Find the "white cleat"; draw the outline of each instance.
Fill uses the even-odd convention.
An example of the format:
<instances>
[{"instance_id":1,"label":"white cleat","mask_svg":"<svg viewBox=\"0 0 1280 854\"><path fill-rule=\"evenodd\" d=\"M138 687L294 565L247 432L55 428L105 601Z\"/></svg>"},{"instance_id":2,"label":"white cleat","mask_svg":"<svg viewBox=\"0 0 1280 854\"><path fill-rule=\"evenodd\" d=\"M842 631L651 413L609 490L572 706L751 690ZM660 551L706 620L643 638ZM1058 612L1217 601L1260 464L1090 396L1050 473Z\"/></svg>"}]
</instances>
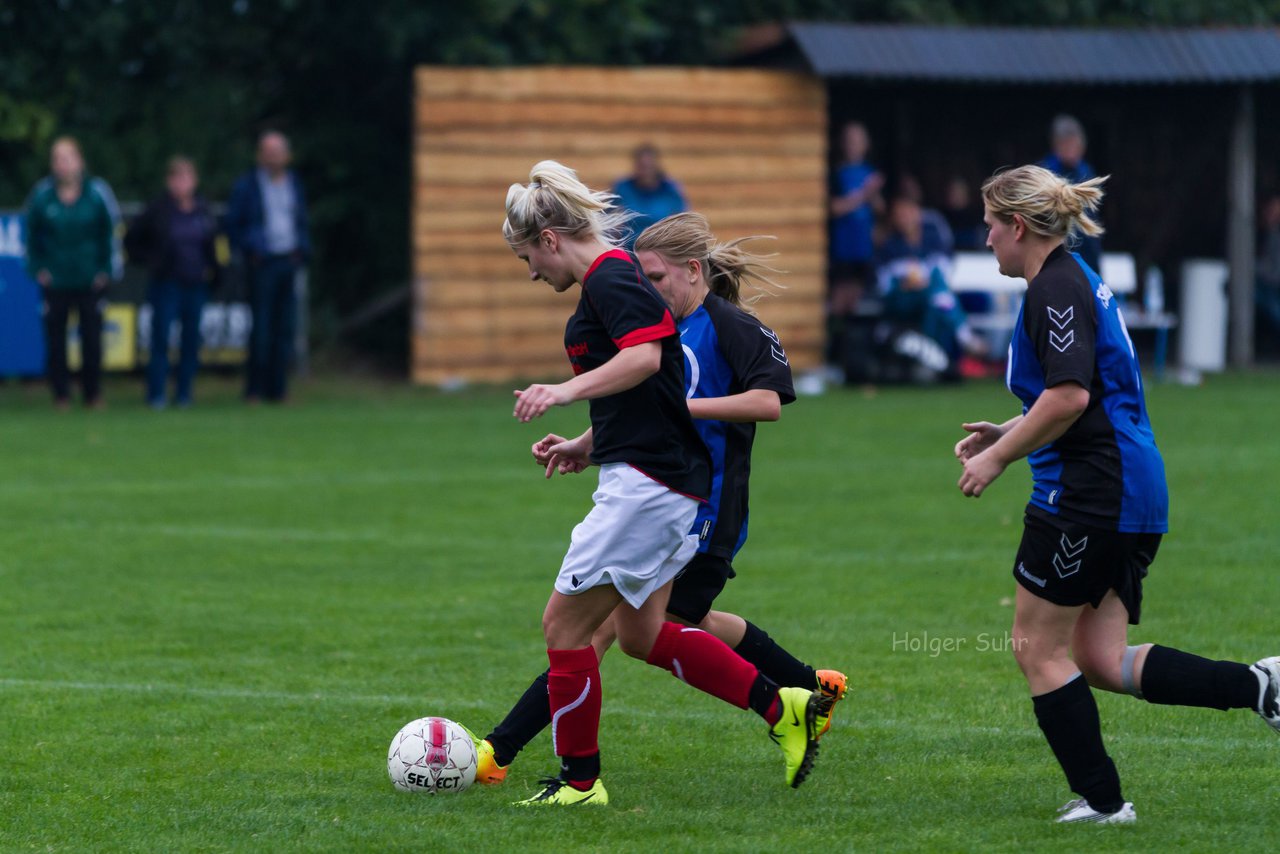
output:
<instances>
[{"instance_id":1,"label":"white cleat","mask_svg":"<svg viewBox=\"0 0 1280 854\"><path fill-rule=\"evenodd\" d=\"M1280 733L1280 656L1261 659L1251 667L1259 681L1259 699L1255 710L1269 726Z\"/></svg>"},{"instance_id":2,"label":"white cleat","mask_svg":"<svg viewBox=\"0 0 1280 854\"><path fill-rule=\"evenodd\" d=\"M1126 802L1118 811L1111 813L1100 812L1093 809L1085 799L1077 799L1069 802L1058 810L1060 816L1056 819L1057 823L1131 824L1136 822L1137 817L1132 803Z\"/></svg>"}]
</instances>

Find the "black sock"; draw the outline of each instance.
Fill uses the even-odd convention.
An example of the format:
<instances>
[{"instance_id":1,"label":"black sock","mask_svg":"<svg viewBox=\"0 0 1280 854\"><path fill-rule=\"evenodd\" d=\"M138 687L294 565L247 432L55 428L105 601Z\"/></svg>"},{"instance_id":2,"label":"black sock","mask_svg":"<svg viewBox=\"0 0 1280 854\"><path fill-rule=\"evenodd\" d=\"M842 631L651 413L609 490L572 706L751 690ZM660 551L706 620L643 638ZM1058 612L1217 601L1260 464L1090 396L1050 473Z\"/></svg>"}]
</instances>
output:
<instances>
[{"instance_id":1,"label":"black sock","mask_svg":"<svg viewBox=\"0 0 1280 854\"><path fill-rule=\"evenodd\" d=\"M1097 707L1086 680L1078 673L1070 682L1055 690L1032 698L1038 723L1067 778L1070 789L1085 798L1092 808L1100 812L1115 812L1124 805L1118 773L1103 744Z\"/></svg>"},{"instance_id":2,"label":"black sock","mask_svg":"<svg viewBox=\"0 0 1280 854\"><path fill-rule=\"evenodd\" d=\"M776 718L770 722L770 712L778 696L779 686L762 673L759 673L749 690L748 707L771 723L776 723Z\"/></svg>"},{"instance_id":3,"label":"black sock","mask_svg":"<svg viewBox=\"0 0 1280 854\"><path fill-rule=\"evenodd\" d=\"M758 670L779 685L789 687L803 687L813 690L816 686L816 676L814 668L802 662L776 643L767 633L747 620L746 632L734 651L745 660L756 666Z\"/></svg>"},{"instance_id":4,"label":"black sock","mask_svg":"<svg viewBox=\"0 0 1280 854\"><path fill-rule=\"evenodd\" d=\"M1154 704L1177 705L1213 708L1223 710L1238 708L1255 708L1258 702L1259 682L1249 665L1230 661L1214 661L1174 649L1155 645L1149 650L1143 669L1141 684L1143 698Z\"/></svg>"},{"instance_id":5,"label":"black sock","mask_svg":"<svg viewBox=\"0 0 1280 854\"><path fill-rule=\"evenodd\" d=\"M584 791L589 790L600 775L600 757L598 752L590 756L582 757L561 757L561 772L560 777L575 788Z\"/></svg>"},{"instance_id":6,"label":"black sock","mask_svg":"<svg viewBox=\"0 0 1280 854\"><path fill-rule=\"evenodd\" d=\"M548 691L548 671L544 671L530 685L501 722L486 739L494 746L494 758L498 765L504 767L510 764L527 744L552 722Z\"/></svg>"}]
</instances>

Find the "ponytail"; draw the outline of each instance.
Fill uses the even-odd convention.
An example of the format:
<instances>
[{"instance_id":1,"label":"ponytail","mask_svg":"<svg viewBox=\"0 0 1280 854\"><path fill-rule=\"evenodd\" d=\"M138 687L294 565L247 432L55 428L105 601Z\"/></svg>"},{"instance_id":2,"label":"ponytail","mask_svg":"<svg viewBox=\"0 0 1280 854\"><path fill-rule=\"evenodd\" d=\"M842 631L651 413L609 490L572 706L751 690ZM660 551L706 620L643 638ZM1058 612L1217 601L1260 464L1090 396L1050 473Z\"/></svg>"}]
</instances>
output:
<instances>
[{"instance_id":1,"label":"ponytail","mask_svg":"<svg viewBox=\"0 0 1280 854\"><path fill-rule=\"evenodd\" d=\"M576 240L595 239L610 245L617 245L632 214L614 207L617 197L607 192L590 190L577 176L575 171L555 161L547 160L535 164L530 173L528 185L512 184L508 190L505 203L506 217L503 227L504 237L513 248L535 240L543 230L551 229Z\"/></svg>"},{"instance_id":2,"label":"ponytail","mask_svg":"<svg viewBox=\"0 0 1280 854\"><path fill-rule=\"evenodd\" d=\"M724 243L717 242L706 218L699 213L680 213L663 219L644 230L637 239L634 247L636 251L652 251L672 261L697 260L701 262L710 292L749 311L754 303L762 297L784 287L771 277L782 272L764 261L777 255L756 255L743 247L748 241L777 238L761 235L740 238ZM747 297L742 296L745 287L755 292Z\"/></svg>"},{"instance_id":3,"label":"ponytail","mask_svg":"<svg viewBox=\"0 0 1280 854\"><path fill-rule=\"evenodd\" d=\"M1045 237L1069 240L1080 234L1093 237L1103 234L1103 228L1093 216L1100 205L1104 194L1102 186L1110 176L1096 177L1080 183L1074 184L1041 167L1028 165L997 173L983 184L981 190L984 203L992 214L1007 222L1016 214L1020 215L1030 231Z\"/></svg>"}]
</instances>

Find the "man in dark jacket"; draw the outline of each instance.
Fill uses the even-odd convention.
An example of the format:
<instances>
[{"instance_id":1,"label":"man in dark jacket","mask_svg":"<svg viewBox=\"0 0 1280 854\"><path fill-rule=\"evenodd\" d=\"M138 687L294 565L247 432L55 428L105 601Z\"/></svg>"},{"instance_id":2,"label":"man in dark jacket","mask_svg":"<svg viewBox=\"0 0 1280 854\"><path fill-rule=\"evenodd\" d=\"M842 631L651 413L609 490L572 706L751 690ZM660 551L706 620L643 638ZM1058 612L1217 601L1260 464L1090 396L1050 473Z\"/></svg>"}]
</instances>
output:
<instances>
[{"instance_id":1,"label":"man in dark jacket","mask_svg":"<svg viewBox=\"0 0 1280 854\"><path fill-rule=\"evenodd\" d=\"M277 403L287 398L287 372L293 347L297 310L295 288L296 273L310 255L305 198L300 181L289 167L291 153L286 136L270 130L259 137L256 168L242 176L233 186L225 225L233 247L240 253L248 275L253 319L244 399L252 404L263 398Z\"/></svg>"}]
</instances>

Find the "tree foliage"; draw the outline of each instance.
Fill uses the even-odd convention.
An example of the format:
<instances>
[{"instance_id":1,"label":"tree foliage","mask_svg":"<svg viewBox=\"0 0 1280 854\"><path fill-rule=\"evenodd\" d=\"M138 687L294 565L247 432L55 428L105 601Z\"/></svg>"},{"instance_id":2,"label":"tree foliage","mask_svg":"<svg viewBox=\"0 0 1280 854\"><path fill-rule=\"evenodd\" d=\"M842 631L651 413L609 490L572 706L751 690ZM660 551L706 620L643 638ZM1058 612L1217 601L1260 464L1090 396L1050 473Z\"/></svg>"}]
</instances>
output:
<instances>
[{"instance_id":1,"label":"tree foliage","mask_svg":"<svg viewBox=\"0 0 1280 854\"><path fill-rule=\"evenodd\" d=\"M317 253L313 281L319 334L379 293L403 284L408 278L411 71L416 64L497 65L549 63L632 64L703 64L718 61L738 27L776 20L846 20L920 23L1061 26L1115 25L1266 24L1280 18L1280 0L1064 0L1051 4L1030 0L710 0L683 4L654 0L470 0L463 2L388 0L12 0L0 6L0 207L16 207L44 170L48 145L54 134L73 133L81 139L92 168L112 183L122 198L142 199L157 191L165 158L179 150L197 159L209 194L223 197L235 175L250 164L256 132L272 126L290 133L312 200ZM402 314L371 330L361 343L403 364L407 324Z\"/></svg>"}]
</instances>

